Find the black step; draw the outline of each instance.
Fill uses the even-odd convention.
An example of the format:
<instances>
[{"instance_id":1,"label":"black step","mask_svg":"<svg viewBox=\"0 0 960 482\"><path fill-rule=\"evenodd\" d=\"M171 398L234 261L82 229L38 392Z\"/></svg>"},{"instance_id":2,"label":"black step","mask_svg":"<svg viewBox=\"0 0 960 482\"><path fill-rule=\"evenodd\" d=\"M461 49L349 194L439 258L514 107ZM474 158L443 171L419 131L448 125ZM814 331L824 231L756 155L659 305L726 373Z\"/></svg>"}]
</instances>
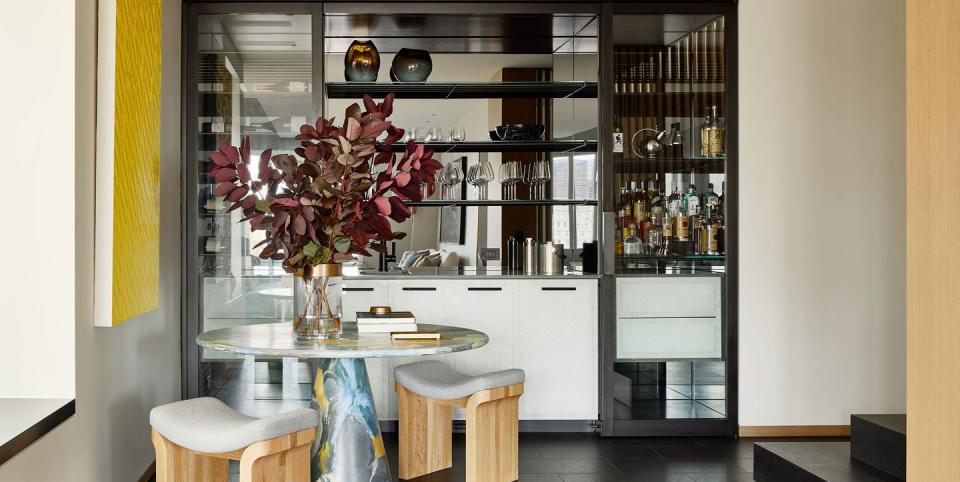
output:
<instances>
[{"instance_id":1,"label":"black step","mask_svg":"<svg viewBox=\"0 0 960 482\"><path fill-rule=\"evenodd\" d=\"M760 442L754 444L754 480L758 482L885 482L898 480L888 475L850 458L850 442Z\"/></svg>"},{"instance_id":2,"label":"black step","mask_svg":"<svg viewBox=\"0 0 960 482\"><path fill-rule=\"evenodd\" d=\"M901 480L906 480L906 415L900 414L884 414L882 415L851 415L851 457Z\"/></svg>"}]
</instances>

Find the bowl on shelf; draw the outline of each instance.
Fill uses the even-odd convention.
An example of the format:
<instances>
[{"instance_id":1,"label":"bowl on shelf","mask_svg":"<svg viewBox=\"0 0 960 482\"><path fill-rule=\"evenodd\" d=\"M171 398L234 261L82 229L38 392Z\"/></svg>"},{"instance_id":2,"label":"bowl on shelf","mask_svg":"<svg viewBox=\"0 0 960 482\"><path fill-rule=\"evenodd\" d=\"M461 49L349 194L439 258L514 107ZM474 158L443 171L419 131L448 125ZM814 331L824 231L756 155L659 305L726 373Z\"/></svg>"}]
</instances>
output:
<instances>
[{"instance_id":1,"label":"bowl on shelf","mask_svg":"<svg viewBox=\"0 0 960 482\"><path fill-rule=\"evenodd\" d=\"M545 125L539 124L509 124L497 126L494 130L489 131L491 140L496 141L533 141L542 139L545 132Z\"/></svg>"}]
</instances>

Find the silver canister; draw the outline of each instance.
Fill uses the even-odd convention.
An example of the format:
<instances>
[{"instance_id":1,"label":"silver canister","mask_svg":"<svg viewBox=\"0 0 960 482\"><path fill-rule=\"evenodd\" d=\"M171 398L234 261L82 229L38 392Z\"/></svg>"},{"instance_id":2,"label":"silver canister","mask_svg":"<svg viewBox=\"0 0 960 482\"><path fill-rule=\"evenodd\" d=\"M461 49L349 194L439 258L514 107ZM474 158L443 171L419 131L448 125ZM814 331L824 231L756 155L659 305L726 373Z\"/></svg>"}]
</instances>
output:
<instances>
[{"instance_id":1,"label":"silver canister","mask_svg":"<svg viewBox=\"0 0 960 482\"><path fill-rule=\"evenodd\" d=\"M524 274L538 274L539 243L532 238L526 238L524 243L523 266Z\"/></svg>"},{"instance_id":2,"label":"silver canister","mask_svg":"<svg viewBox=\"0 0 960 482\"><path fill-rule=\"evenodd\" d=\"M563 274L564 270L564 245L547 242L540 247L540 267L541 273L545 274L554 275Z\"/></svg>"}]
</instances>

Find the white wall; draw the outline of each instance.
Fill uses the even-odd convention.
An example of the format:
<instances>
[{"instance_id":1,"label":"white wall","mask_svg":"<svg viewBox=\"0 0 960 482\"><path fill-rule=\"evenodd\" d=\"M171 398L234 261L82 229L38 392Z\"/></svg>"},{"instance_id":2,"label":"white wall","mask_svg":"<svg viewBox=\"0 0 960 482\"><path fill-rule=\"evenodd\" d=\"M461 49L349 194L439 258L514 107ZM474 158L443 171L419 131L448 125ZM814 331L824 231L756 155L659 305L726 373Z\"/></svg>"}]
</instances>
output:
<instances>
[{"instance_id":1,"label":"white wall","mask_svg":"<svg viewBox=\"0 0 960 482\"><path fill-rule=\"evenodd\" d=\"M5 311L0 323L0 397L74 398L74 280L72 274L75 254L72 247L75 219L73 210L74 184L73 80L74 76L73 36L74 10L72 1L46 0L41 2L7 2L0 20L0 60L4 73L0 78L0 137L6 173L3 191L7 204L7 221L0 237L0 252L5 253L3 267L5 275L0 283L0 303ZM56 31L55 35L37 35L36 11L45 10L44 26Z\"/></svg>"},{"instance_id":2,"label":"white wall","mask_svg":"<svg viewBox=\"0 0 960 482\"><path fill-rule=\"evenodd\" d=\"M905 413L905 141L905 17L903 0L740 0L740 54L740 424L744 426L775 425L836 425L849 423L849 413Z\"/></svg>"},{"instance_id":3,"label":"white wall","mask_svg":"<svg viewBox=\"0 0 960 482\"><path fill-rule=\"evenodd\" d=\"M50 198L64 214L50 223L68 223L76 204L76 316L69 319L76 332L76 385L77 415L0 467L0 481L56 481L68 479L82 482L135 481L155 458L149 438L148 410L156 405L180 398L179 258L179 180L180 2L164 1L164 27L161 174L161 269L159 309L113 328L93 328L94 124L96 1L78 0L73 18L74 1L50 0L43 2L23 2L24 16L10 15L11 4L0 17L3 52L21 49L36 58L37 68L26 69L3 63L10 72L30 83L14 93L36 106L34 116L17 119L26 129L44 134L44 142L30 142L37 155L28 159L45 163L55 179L76 167L76 195L67 187L34 193L34 199ZM72 230L59 237L57 254L47 264L30 268L46 274L43 284L28 285L21 277L17 286L5 286L3 292L23 297L40 288L59 297L57 303L34 304L32 313L59 312L65 299L58 290L73 283L72 249L74 237ZM17 366L36 364L44 370L54 370L62 358L43 349ZM76 89L76 117L73 100L46 107L45 97ZM58 45L47 54L34 50L41 40ZM44 11L43 35L37 35L36 14ZM60 65L76 53L76 80L71 63ZM70 152L52 154L59 145ZM3 331L8 329L9 319L3 319ZM20 189L13 182L4 189ZM17 261L17 256L8 256L8 263ZM4 106L4 119L10 119ZM20 318L16 323L31 322Z\"/></svg>"}]
</instances>

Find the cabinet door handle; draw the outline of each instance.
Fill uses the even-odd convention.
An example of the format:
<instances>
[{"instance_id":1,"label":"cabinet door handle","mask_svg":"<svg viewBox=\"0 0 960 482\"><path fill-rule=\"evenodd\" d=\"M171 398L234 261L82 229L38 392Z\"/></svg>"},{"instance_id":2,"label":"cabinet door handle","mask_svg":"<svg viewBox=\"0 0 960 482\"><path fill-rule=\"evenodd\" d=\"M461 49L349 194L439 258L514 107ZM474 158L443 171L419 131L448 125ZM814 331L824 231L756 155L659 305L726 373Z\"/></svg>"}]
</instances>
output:
<instances>
[{"instance_id":1,"label":"cabinet door handle","mask_svg":"<svg viewBox=\"0 0 960 482\"><path fill-rule=\"evenodd\" d=\"M437 288L433 287L403 287L402 290L405 291L436 291Z\"/></svg>"},{"instance_id":2,"label":"cabinet door handle","mask_svg":"<svg viewBox=\"0 0 960 482\"><path fill-rule=\"evenodd\" d=\"M502 287L468 287L467 290L470 291L502 291Z\"/></svg>"},{"instance_id":3,"label":"cabinet door handle","mask_svg":"<svg viewBox=\"0 0 960 482\"><path fill-rule=\"evenodd\" d=\"M578 288L574 287L541 287L541 290L546 291L574 291Z\"/></svg>"},{"instance_id":4,"label":"cabinet door handle","mask_svg":"<svg viewBox=\"0 0 960 482\"><path fill-rule=\"evenodd\" d=\"M345 291L362 292L370 292L374 291L374 288L370 287L345 287L341 290Z\"/></svg>"}]
</instances>

